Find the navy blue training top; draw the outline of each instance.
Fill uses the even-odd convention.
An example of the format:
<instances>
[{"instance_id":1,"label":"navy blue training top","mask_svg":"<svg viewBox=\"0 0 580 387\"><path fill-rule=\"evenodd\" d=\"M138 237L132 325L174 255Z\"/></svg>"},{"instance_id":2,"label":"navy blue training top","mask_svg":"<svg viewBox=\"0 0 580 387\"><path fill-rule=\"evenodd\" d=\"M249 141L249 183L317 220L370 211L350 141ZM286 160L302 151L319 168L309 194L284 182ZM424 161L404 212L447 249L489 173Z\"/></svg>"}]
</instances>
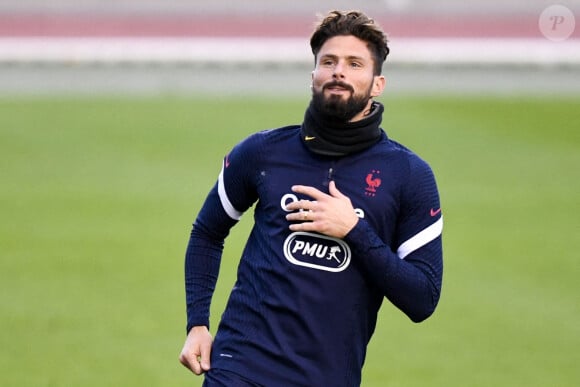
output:
<instances>
[{"instance_id":1,"label":"navy blue training top","mask_svg":"<svg viewBox=\"0 0 580 387\"><path fill-rule=\"evenodd\" d=\"M188 326L209 325L209 306L217 277L224 240L241 215L255 203L254 225L240 260L235 284L220 322L212 349L211 367L232 371L263 386L359 386L368 343L375 329L377 313L385 297L416 323L432 315L439 299L442 277L442 218L438 192L433 174L428 164L408 149L382 134L379 142L362 152L341 157L320 156L309 151L301 139L299 125L255 133L239 143L224 159L218 181L209 194L194 224L186 255L185 267ZM359 219L353 230L342 240L315 233L289 231L286 205L295 200L310 199L291 192L292 185L309 185L327 193L330 180L335 180L337 188L351 200Z\"/></svg>"}]
</instances>

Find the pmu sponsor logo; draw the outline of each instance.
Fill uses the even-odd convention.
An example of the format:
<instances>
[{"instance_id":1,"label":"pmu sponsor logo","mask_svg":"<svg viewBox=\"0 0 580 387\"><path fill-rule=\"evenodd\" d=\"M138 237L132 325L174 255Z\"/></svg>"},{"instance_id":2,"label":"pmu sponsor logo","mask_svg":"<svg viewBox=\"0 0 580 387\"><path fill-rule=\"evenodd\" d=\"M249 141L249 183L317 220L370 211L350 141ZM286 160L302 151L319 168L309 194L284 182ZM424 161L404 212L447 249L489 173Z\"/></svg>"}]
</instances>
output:
<instances>
[{"instance_id":1,"label":"pmu sponsor logo","mask_svg":"<svg viewBox=\"0 0 580 387\"><path fill-rule=\"evenodd\" d=\"M335 272L340 272L344 270L349 266L351 258L351 252L349 246L342 240L318 234L306 232L294 232L287 237L284 244L284 254L287 260L296 265L324 271Z\"/></svg>"}]
</instances>

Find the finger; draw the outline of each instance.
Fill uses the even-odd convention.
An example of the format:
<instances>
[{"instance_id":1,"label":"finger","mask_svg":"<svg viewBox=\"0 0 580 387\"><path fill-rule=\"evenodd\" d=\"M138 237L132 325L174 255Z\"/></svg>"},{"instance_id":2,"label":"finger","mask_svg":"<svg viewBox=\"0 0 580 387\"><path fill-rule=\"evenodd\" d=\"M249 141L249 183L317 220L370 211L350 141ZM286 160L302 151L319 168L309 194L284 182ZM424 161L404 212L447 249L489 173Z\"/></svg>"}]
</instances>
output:
<instances>
[{"instance_id":1,"label":"finger","mask_svg":"<svg viewBox=\"0 0 580 387\"><path fill-rule=\"evenodd\" d=\"M197 356L191 357L189 363L191 367L190 368L194 374L199 375L201 375L202 371L202 369L198 359Z\"/></svg>"},{"instance_id":2,"label":"finger","mask_svg":"<svg viewBox=\"0 0 580 387\"><path fill-rule=\"evenodd\" d=\"M286 219L289 221L296 221L309 222L314 220L314 212L312 211L305 210L301 210L296 212L290 213L286 215Z\"/></svg>"},{"instance_id":3,"label":"finger","mask_svg":"<svg viewBox=\"0 0 580 387\"><path fill-rule=\"evenodd\" d=\"M314 222L306 221L308 222L296 223L289 225L289 229L292 231L318 231L318 227Z\"/></svg>"},{"instance_id":4,"label":"finger","mask_svg":"<svg viewBox=\"0 0 580 387\"><path fill-rule=\"evenodd\" d=\"M292 211L295 210L309 210L313 209L315 202L308 200L297 200L299 201L292 202L286 205L286 210Z\"/></svg>"},{"instance_id":5,"label":"finger","mask_svg":"<svg viewBox=\"0 0 580 387\"><path fill-rule=\"evenodd\" d=\"M194 373L197 375L201 375L201 368L196 356L192 354L184 353L182 352L180 355L179 360L183 366L184 366L189 369Z\"/></svg>"},{"instance_id":6,"label":"finger","mask_svg":"<svg viewBox=\"0 0 580 387\"><path fill-rule=\"evenodd\" d=\"M334 180L329 183L329 192L331 196L336 197L343 197L346 195L343 195L341 191L339 191Z\"/></svg>"},{"instance_id":7,"label":"finger","mask_svg":"<svg viewBox=\"0 0 580 387\"><path fill-rule=\"evenodd\" d=\"M188 359L187 359L186 355L182 352L179 357L179 362L185 367L191 370Z\"/></svg>"},{"instance_id":8,"label":"finger","mask_svg":"<svg viewBox=\"0 0 580 387\"><path fill-rule=\"evenodd\" d=\"M211 347L211 344L209 345L202 345L200 349L201 353L200 360L200 365L202 372L208 371L210 368Z\"/></svg>"},{"instance_id":9,"label":"finger","mask_svg":"<svg viewBox=\"0 0 580 387\"><path fill-rule=\"evenodd\" d=\"M310 186L296 185L291 187L292 191L296 193L300 193L311 197L316 200L318 200L322 199L328 195L317 189Z\"/></svg>"}]
</instances>

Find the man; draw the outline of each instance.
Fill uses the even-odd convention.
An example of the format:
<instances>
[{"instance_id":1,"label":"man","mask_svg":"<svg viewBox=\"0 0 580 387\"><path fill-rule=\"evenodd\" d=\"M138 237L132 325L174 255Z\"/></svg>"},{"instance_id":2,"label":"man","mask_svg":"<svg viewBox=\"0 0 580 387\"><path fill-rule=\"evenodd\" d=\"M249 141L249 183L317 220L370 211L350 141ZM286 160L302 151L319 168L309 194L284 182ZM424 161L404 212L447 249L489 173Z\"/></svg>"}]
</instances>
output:
<instances>
[{"instance_id":1,"label":"man","mask_svg":"<svg viewBox=\"0 0 580 387\"><path fill-rule=\"evenodd\" d=\"M218 181L209 194L194 224L186 254L185 269L188 335L180 357L180 362L196 374L206 373L203 386L359 386L368 343L374 331L378 311L385 297L417 323L432 315L439 299L442 276L442 219L437 187L430 167L410 150L391 140L380 127L384 107L373 99L381 94L386 84L380 70L389 51L385 34L374 22L362 13L332 11L318 26L310 39L316 65L312 75L312 99L301 126L292 126L256 133L238 144L224 159ZM230 229L256 201L254 226L239 263L237 279L213 342L209 330L209 306L217 278L223 243Z\"/></svg>"}]
</instances>

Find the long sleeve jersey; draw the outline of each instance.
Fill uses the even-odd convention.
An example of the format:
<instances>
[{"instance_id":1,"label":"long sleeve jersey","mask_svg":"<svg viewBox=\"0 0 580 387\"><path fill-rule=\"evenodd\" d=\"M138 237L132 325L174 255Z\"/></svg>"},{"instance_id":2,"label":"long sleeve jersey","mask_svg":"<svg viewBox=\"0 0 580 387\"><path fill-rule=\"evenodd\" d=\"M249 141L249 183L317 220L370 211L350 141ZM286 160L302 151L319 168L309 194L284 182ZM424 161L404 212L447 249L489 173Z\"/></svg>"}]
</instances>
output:
<instances>
[{"instance_id":1,"label":"long sleeve jersey","mask_svg":"<svg viewBox=\"0 0 580 387\"><path fill-rule=\"evenodd\" d=\"M263 386L360 386L367 345L375 329L378 311L385 297L415 322L423 321L433 313L440 296L443 266L442 257L442 215L435 178L428 164L407 148L392 140L382 131L380 142L361 152L340 157L323 156L310 152L301 139L299 125L255 133L237 144L225 158L217 183L210 192L194 224L186 254L185 270L188 326L209 325L209 308L218 273L224 240L245 211L255 204L254 225L240 259L236 281L221 319L213 345L211 359L212 368L222 368L239 374ZM338 239L316 233L291 231L286 216L288 203L308 198L291 192L292 185L310 185L326 193L332 179L340 191L349 197L359 218L358 223L344 239Z\"/></svg>"}]
</instances>

